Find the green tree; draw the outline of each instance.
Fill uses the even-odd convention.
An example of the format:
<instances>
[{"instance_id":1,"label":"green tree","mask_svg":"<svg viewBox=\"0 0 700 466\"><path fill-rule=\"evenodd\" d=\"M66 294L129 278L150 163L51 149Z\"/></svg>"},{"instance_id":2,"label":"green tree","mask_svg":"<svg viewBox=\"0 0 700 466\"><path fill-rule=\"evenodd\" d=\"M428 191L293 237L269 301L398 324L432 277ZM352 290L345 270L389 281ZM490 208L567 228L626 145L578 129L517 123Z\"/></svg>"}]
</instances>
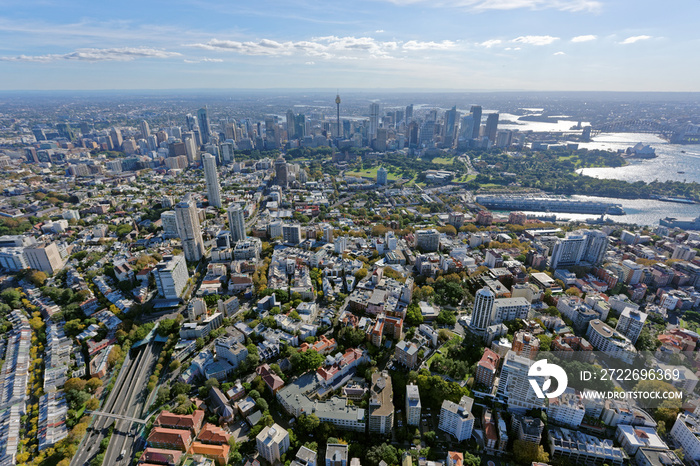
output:
<instances>
[{"instance_id":1,"label":"green tree","mask_svg":"<svg viewBox=\"0 0 700 466\"><path fill-rule=\"evenodd\" d=\"M315 350L311 349L304 352L295 352L290 358L292 365L297 373L304 373L311 370L315 370L319 368L323 362L324 357Z\"/></svg>"},{"instance_id":2,"label":"green tree","mask_svg":"<svg viewBox=\"0 0 700 466\"><path fill-rule=\"evenodd\" d=\"M408 305L406 312L406 324L409 326L417 326L423 323L423 317L419 305L415 303L412 303Z\"/></svg>"}]
</instances>

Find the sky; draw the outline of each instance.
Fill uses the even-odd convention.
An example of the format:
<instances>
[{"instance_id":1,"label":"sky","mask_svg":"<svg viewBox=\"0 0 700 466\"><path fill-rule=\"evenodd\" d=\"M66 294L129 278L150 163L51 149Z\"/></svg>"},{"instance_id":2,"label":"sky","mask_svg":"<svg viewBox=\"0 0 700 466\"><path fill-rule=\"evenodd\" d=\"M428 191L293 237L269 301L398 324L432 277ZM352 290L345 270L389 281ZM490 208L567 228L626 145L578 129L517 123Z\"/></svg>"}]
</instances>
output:
<instances>
[{"instance_id":1,"label":"sky","mask_svg":"<svg viewBox=\"0 0 700 466\"><path fill-rule=\"evenodd\" d=\"M39 0L0 0L0 90L200 89L258 89L273 88L475 90L640 91L700 91L700 28L700 0L651 1L647 0L265 0L247 1L179 0L103 1Z\"/></svg>"}]
</instances>

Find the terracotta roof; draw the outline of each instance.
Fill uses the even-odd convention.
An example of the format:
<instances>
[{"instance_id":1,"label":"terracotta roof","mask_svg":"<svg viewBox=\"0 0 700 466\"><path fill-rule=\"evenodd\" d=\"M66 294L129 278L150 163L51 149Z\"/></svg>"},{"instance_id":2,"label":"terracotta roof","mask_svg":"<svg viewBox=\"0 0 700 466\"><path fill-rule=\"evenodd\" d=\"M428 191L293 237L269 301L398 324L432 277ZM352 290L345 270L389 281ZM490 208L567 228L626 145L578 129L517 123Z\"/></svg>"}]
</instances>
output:
<instances>
[{"instance_id":1,"label":"terracotta roof","mask_svg":"<svg viewBox=\"0 0 700 466\"><path fill-rule=\"evenodd\" d=\"M178 464L183 454L181 451L155 448L150 447L145 449L139 460L140 463L146 463L151 462L160 464L164 463L173 464Z\"/></svg>"},{"instance_id":2,"label":"terracotta roof","mask_svg":"<svg viewBox=\"0 0 700 466\"><path fill-rule=\"evenodd\" d=\"M198 431L201 427L204 417L204 410L196 410L192 415L179 415L166 411L162 411L155 420L154 425L180 429L188 429Z\"/></svg>"},{"instance_id":3,"label":"terracotta roof","mask_svg":"<svg viewBox=\"0 0 700 466\"><path fill-rule=\"evenodd\" d=\"M209 423L206 423L202 429L198 437L199 441L209 444L227 444L231 436L224 430L219 427Z\"/></svg>"},{"instance_id":4,"label":"terracotta roof","mask_svg":"<svg viewBox=\"0 0 700 466\"><path fill-rule=\"evenodd\" d=\"M184 452L189 445L190 445L192 438L189 430L164 428L160 427L154 427L148 438L148 444L166 444L180 447Z\"/></svg>"},{"instance_id":5,"label":"terracotta roof","mask_svg":"<svg viewBox=\"0 0 700 466\"><path fill-rule=\"evenodd\" d=\"M230 448L229 444L223 445L214 445L206 444L199 442L193 442L190 451L195 454L201 454L218 458L225 458L227 461Z\"/></svg>"}]
</instances>

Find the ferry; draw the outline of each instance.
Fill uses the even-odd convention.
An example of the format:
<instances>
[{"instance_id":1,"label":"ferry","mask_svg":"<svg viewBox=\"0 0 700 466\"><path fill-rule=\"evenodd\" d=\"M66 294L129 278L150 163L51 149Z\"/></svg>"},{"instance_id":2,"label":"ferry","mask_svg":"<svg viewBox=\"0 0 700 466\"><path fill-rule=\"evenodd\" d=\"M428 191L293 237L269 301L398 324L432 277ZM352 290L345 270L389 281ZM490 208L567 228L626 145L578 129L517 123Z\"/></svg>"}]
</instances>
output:
<instances>
[{"instance_id":1,"label":"ferry","mask_svg":"<svg viewBox=\"0 0 700 466\"><path fill-rule=\"evenodd\" d=\"M670 202L686 204L696 204L697 202L691 199L681 198L663 197L659 197L658 200L666 202Z\"/></svg>"}]
</instances>

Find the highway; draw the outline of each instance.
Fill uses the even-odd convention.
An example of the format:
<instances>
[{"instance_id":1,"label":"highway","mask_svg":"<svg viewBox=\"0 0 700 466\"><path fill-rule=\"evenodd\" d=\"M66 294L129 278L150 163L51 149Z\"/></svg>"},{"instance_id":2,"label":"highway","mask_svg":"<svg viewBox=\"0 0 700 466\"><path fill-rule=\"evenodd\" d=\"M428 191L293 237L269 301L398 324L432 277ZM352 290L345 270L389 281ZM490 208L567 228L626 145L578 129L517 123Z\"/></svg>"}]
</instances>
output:
<instances>
[{"instance_id":1,"label":"highway","mask_svg":"<svg viewBox=\"0 0 700 466\"><path fill-rule=\"evenodd\" d=\"M130 417L140 417L146 395L145 389L154 364L157 359L163 343L150 343L131 352L127 356L115 382L114 386L101 410L108 413L124 415ZM131 422L105 417L96 416L70 464L74 466L84 466L89 464L99 452L100 443L108 434L110 426L114 425L114 431L105 455L104 465L130 464L134 449L135 431L140 425L135 423L132 429ZM125 457L117 461L118 457L123 449L127 450Z\"/></svg>"}]
</instances>

